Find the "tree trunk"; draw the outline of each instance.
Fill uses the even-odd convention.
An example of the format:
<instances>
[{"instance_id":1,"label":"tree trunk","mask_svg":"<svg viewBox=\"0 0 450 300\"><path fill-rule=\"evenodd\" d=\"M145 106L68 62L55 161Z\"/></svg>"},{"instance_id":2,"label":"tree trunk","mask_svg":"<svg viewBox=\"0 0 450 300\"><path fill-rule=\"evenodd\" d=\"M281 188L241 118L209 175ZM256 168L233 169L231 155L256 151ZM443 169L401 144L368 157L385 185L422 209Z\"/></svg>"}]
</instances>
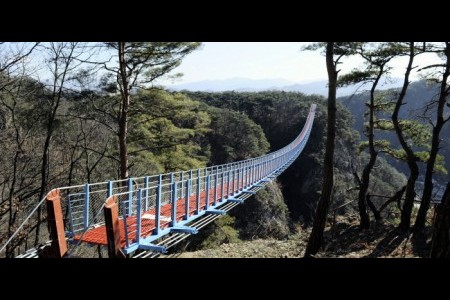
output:
<instances>
[{"instance_id":1,"label":"tree trunk","mask_svg":"<svg viewBox=\"0 0 450 300\"><path fill-rule=\"evenodd\" d=\"M125 42L119 42L118 44L120 77L121 83L121 91L122 103L120 112L119 125L119 131L118 135L119 139L119 147L120 169L120 178L125 179L129 177L128 170L128 157L127 144L128 122L128 113L130 101L130 95L128 79L126 68L125 47Z\"/></svg>"},{"instance_id":2,"label":"tree trunk","mask_svg":"<svg viewBox=\"0 0 450 300\"><path fill-rule=\"evenodd\" d=\"M450 182L449 182L441 202L437 208L437 215L434 227L432 243L431 254L431 258L450 258Z\"/></svg>"},{"instance_id":3,"label":"tree trunk","mask_svg":"<svg viewBox=\"0 0 450 300\"><path fill-rule=\"evenodd\" d=\"M410 42L409 49L409 62L405 73L403 86L396 103L394 111L392 115L392 120L397 137L402 147L406 154L407 164L410 170L410 174L407 182L405 199L401 215L401 221L398 227L403 230L409 230L410 224L411 214L416 193L415 192L415 183L419 175L419 171L415 156L413 151L406 141L398 119L399 112L404 100L409 83L409 78L415 54L414 47L414 42Z\"/></svg>"},{"instance_id":4,"label":"tree trunk","mask_svg":"<svg viewBox=\"0 0 450 300\"><path fill-rule=\"evenodd\" d=\"M434 167L439 149L440 141L440 132L445 123L443 115L448 93L447 89L448 89L447 81L450 73L450 44L446 41L445 55L446 57L445 70L443 74L438 102L436 123L433 129L432 140L429 160L427 162L425 179L424 184L424 189L421 204L416 219L414 227L415 231L424 231L426 216L430 205L433 188L432 178L433 180Z\"/></svg>"},{"instance_id":5,"label":"tree trunk","mask_svg":"<svg viewBox=\"0 0 450 300\"><path fill-rule=\"evenodd\" d=\"M58 109L61 102L64 84L69 71L69 67L72 61L74 50L76 46L76 43L70 46L70 50L66 57L64 57L63 50L65 46L62 44L56 47L52 46L51 51L54 56L53 85L53 89L51 97L51 109L47 117L47 128L45 141L43 149L41 173L41 183L38 201L41 201L48 190L49 157L49 151L52 137L55 128L54 127ZM41 219L41 205L37 211L37 216L36 235L34 245L36 246L39 242L39 238ZM58 61L63 57L64 59L62 72L59 73L60 62Z\"/></svg>"},{"instance_id":6,"label":"tree trunk","mask_svg":"<svg viewBox=\"0 0 450 300\"><path fill-rule=\"evenodd\" d=\"M374 215L374 217L376 221L381 221L382 219L381 215L379 210L377 210L374 204L371 200L369 195L366 196L368 206L372 211Z\"/></svg>"},{"instance_id":7,"label":"tree trunk","mask_svg":"<svg viewBox=\"0 0 450 300\"><path fill-rule=\"evenodd\" d=\"M52 136L53 128L53 124L54 118L49 118L49 122L47 128L47 133L44 145L43 152L41 170L41 180L39 196L38 201L40 201L44 196L47 189L48 181L47 183L48 177L48 171L47 173L48 165L48 154L50 146L50 141ZM41 219L41 205L37 210L37 217L36 233L35 237L34 246L37 246L39 242L40 229Z\"/></svg>"},{"instance_id":8,"label":"tree trunk","mask_svg":"<svg viewBox=\"0 0 450 300\"><path fill-rule=\"evenodd\" d=\"M322 242L326 219L331 200L334 177L333 171L334 165L334 158L336 115L336 100L337 74L336 67L333 59L334 57L334 43L328 41L326 51L326 59L329 82L328 101L327 137L326 145L326 149L324 161L324 170L321 196L318 204L314 221L313 227L304 256L309 257L317 253Z\"/></svg>"},{"instance_id":9,"label":"tree trunk","mask_svg":"<svg viewBox=\"0 0 450 300\"><path fill-rule=\"evenodd\" d=\"M383 67L381 67L377 77L374 82L372 86L370 94L369 121L369 131L368 135L369 143L369 150L370 158L368 163L365 167L362 174L361 179L361 184L358 197L358 205L360 217L360 228L365 229L370 228L370 220L369 215L367 211L367 194L370 181L370 175L373 168L376 162L377 157L378 153L375 149L374 140L375 109L375 90L378 83L383 73Z\"/></svg>"}]
</instances>

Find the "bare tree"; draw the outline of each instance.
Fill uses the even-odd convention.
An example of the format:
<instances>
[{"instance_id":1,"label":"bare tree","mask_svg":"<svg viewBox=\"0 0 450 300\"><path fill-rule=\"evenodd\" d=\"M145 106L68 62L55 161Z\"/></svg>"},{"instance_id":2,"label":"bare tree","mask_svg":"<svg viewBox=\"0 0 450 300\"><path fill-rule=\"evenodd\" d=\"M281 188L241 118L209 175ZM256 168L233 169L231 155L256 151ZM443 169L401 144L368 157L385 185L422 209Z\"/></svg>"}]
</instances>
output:
<instances>
[{"instance_id":1,"label":"bare tree","mask_svg":"<svg viewBox=\"0 0 450 300\"><path fill-rule=\"evenodd\" d=\"M5 238L9 238L15 228L18 219L23 208L22 195L25 187L30 187L30 182L29 178L32 176L27 168L32 164L32 158L26 155L28 139L32 131L32 125L24 129L20 123L21 98L29 96L34 92L34 88L30 88L30 81L26 80L28 70L27 65L28 58L40 43L0 43L0 129L2 144L1 149L2 162L3 169L0 175L0 186L2 186L2 201L0 201L0 231L2 230L3 224L2 220L4 215L8 215ZM8 257L12 256L15 246L11 244L6 250L5 255Z\"/></svg>"},{"instance_id":2,"label":"bare tree","mask_svg":"<svg viewBox=\"0 0 450 300\"><path fill-rule=\"evenodd\" d=\"M369 43L355 43L355 53L362 57L365 62L365 68L361 70L357 69L348 74L344 75L339 78L339 85L341 86L362 82L371 83L369 95L369 101L366 105L368 106L368 123L366 135L368 139L367 145L369 152L369 160L363 170L359 186L358 203L360 218L360 228L365 229L370 228L370 219L367 210L367 198L370 182L370 175L377 159L378 153L376 146L375 134L376 114L378 107L375 93L380 81L389 71L388 63L399 54L399 49L395 43L379 43L375 44Z\"/></svg>"},{"instance_id":3,"label":"bare tree","mask_svg":"<svg viewBox=\"0 0 450 300\"><path fill-rule=\"evenodd\" d=\"M404 230L408 230L410 226L410 219L415 196L415 183L419 174L419 169L416 161L416 157L412 148L408 144L402 129L401 123L399 120L399 113L405 97L409 84L409 78L413 65L415 54L415 47L414 42L409 42L409 59L404 78L403 86L395 104L395 108L392 116L392 120L396 134L401 145L406 154L406 159L410 172L410 173L406 187L406 192L405 199L401 216L401 222L398 227Z\"/></svg>"},{"instance_id":4,"label":"bare tree","mask_svg":"<svg viewBox=\"0 0 450 300\"><path fill-rule=\"evenodd\" d=\"M48 184L49 180L49 161L51 141L58 122L58 114L60 106L64 96L64 92L67 87L67 82L74 78L71 77L82 64L79 59L85 55L85 48L83 44L75 42L63 43L55 43L51 42L43 46L44 52L47 56L47 64L48 68L51 73L51 83L49 87L50 91L45 98L43 115L46 125L44 142L42 152L41 179L39 196L39 200L42 199L49 188ZM41 207L37 211L37 223L36 230L35 245L39 244L39 238L41 218Z\"/></svg>"},{"instance_id":5,"label":"bare tree","mask_svg":"<svg viewBox=\"0 0 450 300\"><path fill-rule=\"evenodd\" d=\"M321 245L323 237L323 233L330 204L333 187L334 177L333 169L334 167L334 155L336 127L336 100L337 78L338 72L335 67L342 56L339 56L336 60L334 59L335 49L334 42L327 42L326 49L326 62L329 82L328 87L328 106L327 129L327 134L326 149L324 161L323 176L322 191L316 211L313 227L307 246L304 257L309 257L317 253Z\"/></svg>"}]
</instances>

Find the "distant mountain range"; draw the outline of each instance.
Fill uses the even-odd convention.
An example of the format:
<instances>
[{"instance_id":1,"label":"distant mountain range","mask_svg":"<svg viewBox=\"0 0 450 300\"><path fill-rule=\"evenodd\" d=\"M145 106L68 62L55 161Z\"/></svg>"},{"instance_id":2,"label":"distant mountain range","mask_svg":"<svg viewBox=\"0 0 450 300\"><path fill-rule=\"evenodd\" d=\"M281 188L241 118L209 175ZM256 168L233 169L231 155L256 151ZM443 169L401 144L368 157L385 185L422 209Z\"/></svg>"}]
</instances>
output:
<instances>
[{"instance_id":1,"label":"distant mountain range","mask_svg":"<svg viewBox=\"0 0 450 300\"><path fill-rule=\"evenodd\" d=\"M317 94L326 96L328 92L326 80L301 83L295 83L291 81L283 79L252 79L236 77L234 78L219 80L209 80L187 83L179 84L168 86L169 90L179 91L184 90L195 91L218 92L224 91L253 92L268 90L274 90L300 92L307 94ZM361 87L357 85L347 87L338 89L337 94L339 96L351 95L358 89L358 91L363 91L366 87ZM380 89L386 89L401 86L402 82L398 79L394 79L391 83L384 84Z\"/></svg>"},{"instance_id":2,"label":"distant mountain range","mask_svg":"<svg viewBox=\"0 0 450 300\"><path fill-rule=\"evenodd\" d=\"M411 83L408 89L399 115L400 119L413 119L428 125L428 118L423 119L417 116L422 115L424 106L439 92L440 86L427 84L424 80ZM365 119L364 114L367 109L365 104L369 96L367 92L356 95L352 97L346 96L337 99L352 113L355 118L355 123L354 127L360 134L363 139L367 139L363 133ZM446 168L450 170L450 138L450 125L445 125L442 130L441 134L442 140L440 154L444 155ZM384 132L377 130L375 134L377 139L387 139L393 147L400 148L400 145L396 136L393 132ZM405 174L409 174L409 170L405 162L400 162L397 160L387 158L389 163ZM440 185L445 185L450 179L450 171L447 175L437 172L434 177ZM436 107L435 106L427 113L434 121L435 117ZM378 113L378 116L390 119L390 114L383 114ZM419 167L423 170L425 163L419 163ZM446 108L444 113L448 113L449 110Z\"/></svg>"}]
</instances>

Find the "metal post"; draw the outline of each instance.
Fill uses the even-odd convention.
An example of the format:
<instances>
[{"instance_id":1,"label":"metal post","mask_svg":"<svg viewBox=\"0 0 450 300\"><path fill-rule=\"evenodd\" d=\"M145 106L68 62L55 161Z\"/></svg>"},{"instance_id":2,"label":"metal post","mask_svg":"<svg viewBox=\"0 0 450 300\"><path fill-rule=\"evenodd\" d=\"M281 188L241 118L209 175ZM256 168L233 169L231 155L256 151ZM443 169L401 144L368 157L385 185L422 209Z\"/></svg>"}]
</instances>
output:
<instances>
[{"instance_id":1,"label":"metal post","mask_svg":"<svg viewBox=\"0 0 450 300\"><path fill-rule=\"evenodd\" d=\"M113 183L112 181L108 181L107 186L107 196L108 198L112 196L113 190Z\"/></svg>"},{"instance_id":2,"label":"metal post","mask_svg":"<svg viewBox=\"0 0 450 300\"><path fill-rule=\"evenodd\" d=\"M189 179L186 182L185 199L185 213L184 220L186 220L189 218L190 214L189 203L190 205L190 197L192 181L193 180Z\"/></svg>"},{"instance_id":3,"label":"metal post","mask_svg":"<svg viewBox=\"0 0 450 300\"><path fill-rule=\"evenodd\" d=\"M177 218L176 212L177 200L177 183L175 182L171 184L172 190L172 196L171 203L172 201L171 212L171 216L172 220L171 225L173 227L175 226L177 222L176 218Z\"/></svg>"},{"instance_id":4,"label":"metal post","mask_svg":"<svg viewBox=\"0 0 450 300\"><path fill-rule=\"evenodd\" d=\"M125 235L125 245L127 249L129 246L129 236L127 220L126 205L125 207L126 203L124 202L121 203L122 207L123 215L122 221L123 219L123 223Z\"/></svg>"},{"instance_id":5,"label":"metal post","mask_svg":"<svg viewBox=\"0 0 450 300\"><path fill-rule=\"evenodd\" d=\"M246 185L247 185L248 169L247 163L246 162L243 166L242 171L242 189L245 189Z\"/></svg>"},{"instance_id":6,"label":"metal post","mask_svg":"<svg viewBox=\"0 0 450 300\"><path fill-rule=\"evenodd\" d=\"M218 174L218 170L216 169L214 184L214 196L213 203L214 207L216 205L217 197L218 196L217 193L218 177L219 179Z\"/></svg>"},{"instance_id":7,"label":"metal post","mask_svg":"<svg viewBox=\"0 0 450 300\"><path fill-rule=\"evenodd\" d=\"M254 182L258 182L260 178L259 177L259 162L256 162L255 160L254 169L254 176L253 180Z\"/></svg>"},{"instance_id":8,"label":"metal post","mask_svg":"<svg viewBox=\"0 0 450 300\"><path fill-rule=\"evenodd\" d=\"M255 166L256 168L256 180L259 181L261 179L259 171L261 171L260 165L260 161L259 159Z\"/></svg>"},{"instance_id":9,"label":"metal post","mask_svg":"<svg viewBox=\"0 0 450 300\"><path fill-rule=\"evenodd\" d=\"M238 166L237 169L237 188L239 192L241 185L240 178L242 177L241 173L241 170Z\"/></svg>"},{"instance_id":10,"label":"metal post","mask_svg":"<svg viewBox=\"0 0 450 300\"><path fill-rule=\"evenodd\" d=\"M236 194L235 193L235 177L236 169L232 167L232 195Z\"/></svg>"},{"instance_id":11,"label":"metal post","mask_svg":"<svg viewBox=\"0 0 450 300\"><path fill-rule=\"evenodd\" d=\"M200 186L201 182L200 181L200 169L198 169L197 172L197 185L196 202L196 213L198 216L200 209L200 192L201 194Z\"/></svg>"},{"instance_id":12,"label":"metal post","mask_svg":"<svg viewBox=\"0 0 450 300\"><path fill-rule=\"evenodd\" d=\"M160 228L160 217L161 211L162 191L162 174L160 174L159 177L159 181L157 189L156 201L155 206L155 234L159 234Z\"/></svg>"},{"instance_id":13,"label":"metal post","mask_svg":"<svg viewBox=\"0 0 450 300\"><path fill-rule=\"evenodd\" d=\"M133 190L133 184L131 176L129 179L128 177L128 211L127 216L131 216L132 214L132 208Z\"/></svg>"},{"instance_id":14,"label":"metal post","mask_svg":"<svg viewBox=\"0 0 450 300\"><path fill-rule=\"evenodd\" d=\"M137 200L136 223L136 241L139 245L140 244L141 238L141 225L142 225L141 221L142 209L141 211L142 195L142 191L140 188L137 193Z\"/></svg>"},{"instance_id":15,"label":"metal post","mask_svg":"<svg viewBox=\"0 0 450 300\"><path fill-rule=\"evenodd\" d=\"M262 179L264 176L264 161L260 161L259 166L259 179Z\"/></svg>"},{"instance_id":16,"label":"metal post","mask_svg":"<svg viewBox=\"0 0 450 300\"><path fill-rule=\"evenodd\" d=\"M89 226L89 215L90 205L90 189L89 184L86 184L84 188L85 197L84 208L84 229L87 229Z\"/></svg>"},{"instance_id":17,"label":"metal post","mask_svg":"<svg viewBox=\"0 0 450 300\"><path fill-rule=\"evenodd\" d=\"M145 179L145 183L144 187L145 191L145 211L148 211L148 205L149 207L148 203L149 193L149 176L146 176Z\"/></svg>"},{"instance_id":18,"label":"metal post","mask_svg":"<svg viewBox=\"0 0 450 300\"><path fill-rule=\"evenodd\" d=\"M183 192L185 187L184 177L184 173L182 170L180 173L180 181L181 185L180 198L184 197L183 196Z\"/></svg>"},{"instance_id":19,"label":"metal post","mask_svg":"<svg viewBox=\"0 0 450 300\"><path fill-rule=\"evenodd\" d=\"M243 177L245 178L242 179L243 183L243 187L246 188L248 184L249 180L248 181L249 177L248 179L249 174L249 170L248 163L246 163L244 167Z\"/></svg>"},{"instance_id":20,"label":"metal post","mask_svg":"<svg viewBox=\"0 0 450 300\"><path fill-rule=\"evenodd\" d=\"M221 170L221 201L225 200L224 199L224 177L225 173L224 175L224 169L222 165Z\"/></svg>"},{"instance_id":21,"label":"metal post","mask_svg":"<svg viewBox=\"0 0 450 300\"><path fill-rule=\"evenodd\" d=\"M241 184L243 190L245 188L247 183L248 169L247 164L244 164L242 170L242 174L241 179L242 183Z\"/></svg>"},{"instance_id":22,"label":"metal post","mask_svg":"<svg viewBox=\"0 0 450 300\"><path fill-rule=\"evenodd\" d=\"M252 180L252 167L251 163L250 163L247 170L248 173L247 178L248 182L247 180L247 186L249 186L253 183Z\"/></svg>"},{"instance_id":23,"label":"metal post","mask_svg":"<svg viewBox=\"0 0 450 300\"><path fill-rule=\"evenodd\" d=\"M252 170L252 166L250 161L247 167L247 177L246 175L247 179L246 185L248 188L252 182L252 176L251 178Z\"/></svg>"},{"instance_id":24,"label":"metal post","mask_svg":"<svg viewBox=\"0 0 450 300\"><path fill-rule=\"evenodd\" d=\"M250 167L251 167L250 177L250 181L252 185L255 181L255 175L256 171L255 168L255 164L253 160Z\"/></svg>"},{"instance_id":25,"label":"metal post","mask_svg":"<svg viewBox=\"0 0 450 300\"><path fill-rule=\"evenodd\" d=\"M240 169L241 174L239 179L238 177L239 188L240 187L238 190L240 190L244 189L245 172L245 164L242 164L241 168Z\"/></svg>"},{"instance_id":26,"label":"metal post","mask_svg":"<svg viewBox=\"0 0 450 300\"><path fill-rule=\"evenodd\" d=\"M229 198L230 192L230 184L231 170L228 170L227 177L227 198Z\"/></svg>"},{"instance_id":27,"label":"metal post","mask_svg":"<svg viewBox=\"0 0 450 300\"><path fill-rule=\"evenodd\" d=\"M209 207L210 194L211 186L210 187L211 183L211 175L209 175L207 176L206 187L206 202L205 209L206 211Z\"/></svg>"}]
</instances>

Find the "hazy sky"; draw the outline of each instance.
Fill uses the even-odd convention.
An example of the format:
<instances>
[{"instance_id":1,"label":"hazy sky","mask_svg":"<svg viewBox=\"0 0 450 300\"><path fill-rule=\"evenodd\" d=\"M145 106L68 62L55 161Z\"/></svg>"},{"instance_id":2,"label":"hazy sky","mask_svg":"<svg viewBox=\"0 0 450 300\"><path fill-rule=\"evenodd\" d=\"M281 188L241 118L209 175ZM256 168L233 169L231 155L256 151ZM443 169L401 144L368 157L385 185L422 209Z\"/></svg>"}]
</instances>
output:
<instances>
[{"instance_id":1,"label":"hazy sky","mask_svg":"<svg viewBox=\"0 0 450 300\"><path fill-rule=\"evenodd\" d=\"M327 76L324 56L319 51L301 51L302 46L310 43L288 42L205 42L201 49L187 56L183 61L180 67L174 71L185 74L182 78L175 81L174 84L206 80L213 80L240 77L254 79L283 78L297 83L320 80L326 80ZM393 77L402 77L406 68L407 58L398 59L392 64L394 68ZM342 72L348 71L360 64L360 60L354 58L342 64ZM418 63L426 63L437 60L437 56L432 54L416 58ZM416 79L414 71L412 79Z\"/></svg>"}]
</instances>

